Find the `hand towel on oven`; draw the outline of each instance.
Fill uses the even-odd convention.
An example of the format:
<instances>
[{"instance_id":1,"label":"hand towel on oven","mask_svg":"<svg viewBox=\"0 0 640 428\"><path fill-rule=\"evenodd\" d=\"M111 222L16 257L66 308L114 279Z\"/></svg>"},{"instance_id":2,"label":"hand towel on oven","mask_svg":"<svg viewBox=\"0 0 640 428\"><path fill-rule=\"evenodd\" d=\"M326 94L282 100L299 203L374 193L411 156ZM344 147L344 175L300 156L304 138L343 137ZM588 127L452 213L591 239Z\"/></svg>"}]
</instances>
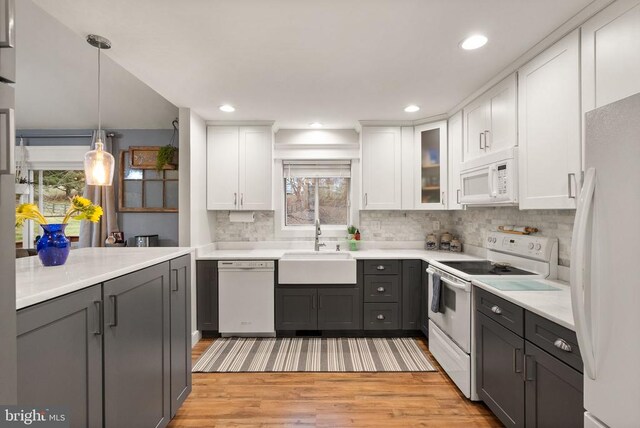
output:
<instances>
[{"instance_id":1,"label":"hand towel on oven","mask_svg":"<svg viewBox=\"0 0 640 428\"><path fill-rule=\"evenodd\" d=\"M441 278L439 274L433 272L432 277L432 293L431 308L432 312L436 313L440 312L444 312L442 309L442 295Z\"/></svg>"}]
</instances>

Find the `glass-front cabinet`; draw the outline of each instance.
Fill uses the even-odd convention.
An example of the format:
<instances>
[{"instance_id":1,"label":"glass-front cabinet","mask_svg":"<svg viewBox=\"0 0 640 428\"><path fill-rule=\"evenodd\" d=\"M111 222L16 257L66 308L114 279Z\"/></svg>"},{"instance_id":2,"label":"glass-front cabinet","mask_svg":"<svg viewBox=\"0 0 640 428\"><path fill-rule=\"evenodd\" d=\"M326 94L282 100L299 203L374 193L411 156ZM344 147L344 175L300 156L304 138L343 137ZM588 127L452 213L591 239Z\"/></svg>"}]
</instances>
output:
<instances>
[{"instance_id":1,"label":"glass-front cabinet","mask_svg":"<svg viewBox=\"0 0 640 428\"><path fill-rule=\"evenodd\" d=\"M420 163L416 166L417 175L415 183L416 193L416 201L415 208L432 210L447 209L447 138L447 124L445 120L415 127L415 137L414 141L417 146L416 155L416 161Z\"/></svg>"}]
</instances>

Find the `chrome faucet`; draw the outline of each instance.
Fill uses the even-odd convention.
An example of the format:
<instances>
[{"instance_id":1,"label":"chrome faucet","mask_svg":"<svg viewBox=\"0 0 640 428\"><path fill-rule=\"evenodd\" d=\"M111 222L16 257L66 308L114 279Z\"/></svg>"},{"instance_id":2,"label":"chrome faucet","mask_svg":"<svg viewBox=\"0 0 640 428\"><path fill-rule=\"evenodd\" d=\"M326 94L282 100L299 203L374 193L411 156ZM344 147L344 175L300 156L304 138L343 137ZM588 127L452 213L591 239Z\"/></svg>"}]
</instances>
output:
<instances>
[{"instance_id":1,"label":"chrome faucet","mask_svg":"<svg viewBox=\"0 0 640 428\"><path fill-rule=\"evenodd\" d=\"M314 251L319 251L321 246L322 247L326 246L325 242L324 244L319 242L319 237L321 234L320 222L319 219L316 219L315 224L315 236L314 247Z\"/></svg>"}]
</instances>

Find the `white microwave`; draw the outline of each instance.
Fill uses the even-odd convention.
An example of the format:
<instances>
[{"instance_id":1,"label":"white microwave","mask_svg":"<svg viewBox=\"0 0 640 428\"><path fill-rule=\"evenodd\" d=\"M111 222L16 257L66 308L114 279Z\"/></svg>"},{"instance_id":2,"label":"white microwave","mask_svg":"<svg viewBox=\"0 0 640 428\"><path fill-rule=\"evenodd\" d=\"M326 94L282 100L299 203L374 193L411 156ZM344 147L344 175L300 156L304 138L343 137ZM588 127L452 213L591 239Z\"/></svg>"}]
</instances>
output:
<instances>
[{"instance_id":1,"label":"white microwave","mask_svg":"<svg viewBox=\"0 0 640 428\"><path fill-rule=\"evenodd\" d=\"M518 203L517 192L518 186L517 179L518 175L517 170L517 165L515 157L516 149L512 149L501 153L508 156L508 157L482 164L477 166L479 160L474 161L474 164L468 163L463 165L460 177L461 183L461 190L460 203L464 205L514 205Z\"/></svg>"}]
</instances>

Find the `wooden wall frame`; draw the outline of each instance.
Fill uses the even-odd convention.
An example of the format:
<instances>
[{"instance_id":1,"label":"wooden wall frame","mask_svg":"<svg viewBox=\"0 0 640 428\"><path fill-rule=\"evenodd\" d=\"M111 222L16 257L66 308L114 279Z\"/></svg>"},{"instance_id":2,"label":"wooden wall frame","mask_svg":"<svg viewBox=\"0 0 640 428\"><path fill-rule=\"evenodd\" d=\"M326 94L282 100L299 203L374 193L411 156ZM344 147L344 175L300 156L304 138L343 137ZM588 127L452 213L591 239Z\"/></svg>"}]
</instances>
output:
<instances>
[{"instance_id":1,"label":"wooden wall frame","mask_svg":"<svg viewBox=\"0 0 640 428\"><path fill-rule=\"evenodd\" d=\"M118 212L144 212L167 213L177 213L179 208L166 207L167 199L167 188L166 184L169 182L178 182L178 178L166 178L167 172L175 170L175 166L172 168L167 168L157 173L161 175L161 178L144 178L145 171L151 169L155 169L155 157L154 159L154 168L146 168L134 167L130 165L129 169L140 170L143 178L133 180L125 178L125 172L127 168L126 161L127 153L131 153L130 150L121 150L119 156L118 199ZM145 182L162 182L162 195L163 207L145 207ZM133 207L125 206L125 198L126 182L141 182L141 207ZM155 147L156 153L159 147Z\"/></svg>"}]
</instances>

